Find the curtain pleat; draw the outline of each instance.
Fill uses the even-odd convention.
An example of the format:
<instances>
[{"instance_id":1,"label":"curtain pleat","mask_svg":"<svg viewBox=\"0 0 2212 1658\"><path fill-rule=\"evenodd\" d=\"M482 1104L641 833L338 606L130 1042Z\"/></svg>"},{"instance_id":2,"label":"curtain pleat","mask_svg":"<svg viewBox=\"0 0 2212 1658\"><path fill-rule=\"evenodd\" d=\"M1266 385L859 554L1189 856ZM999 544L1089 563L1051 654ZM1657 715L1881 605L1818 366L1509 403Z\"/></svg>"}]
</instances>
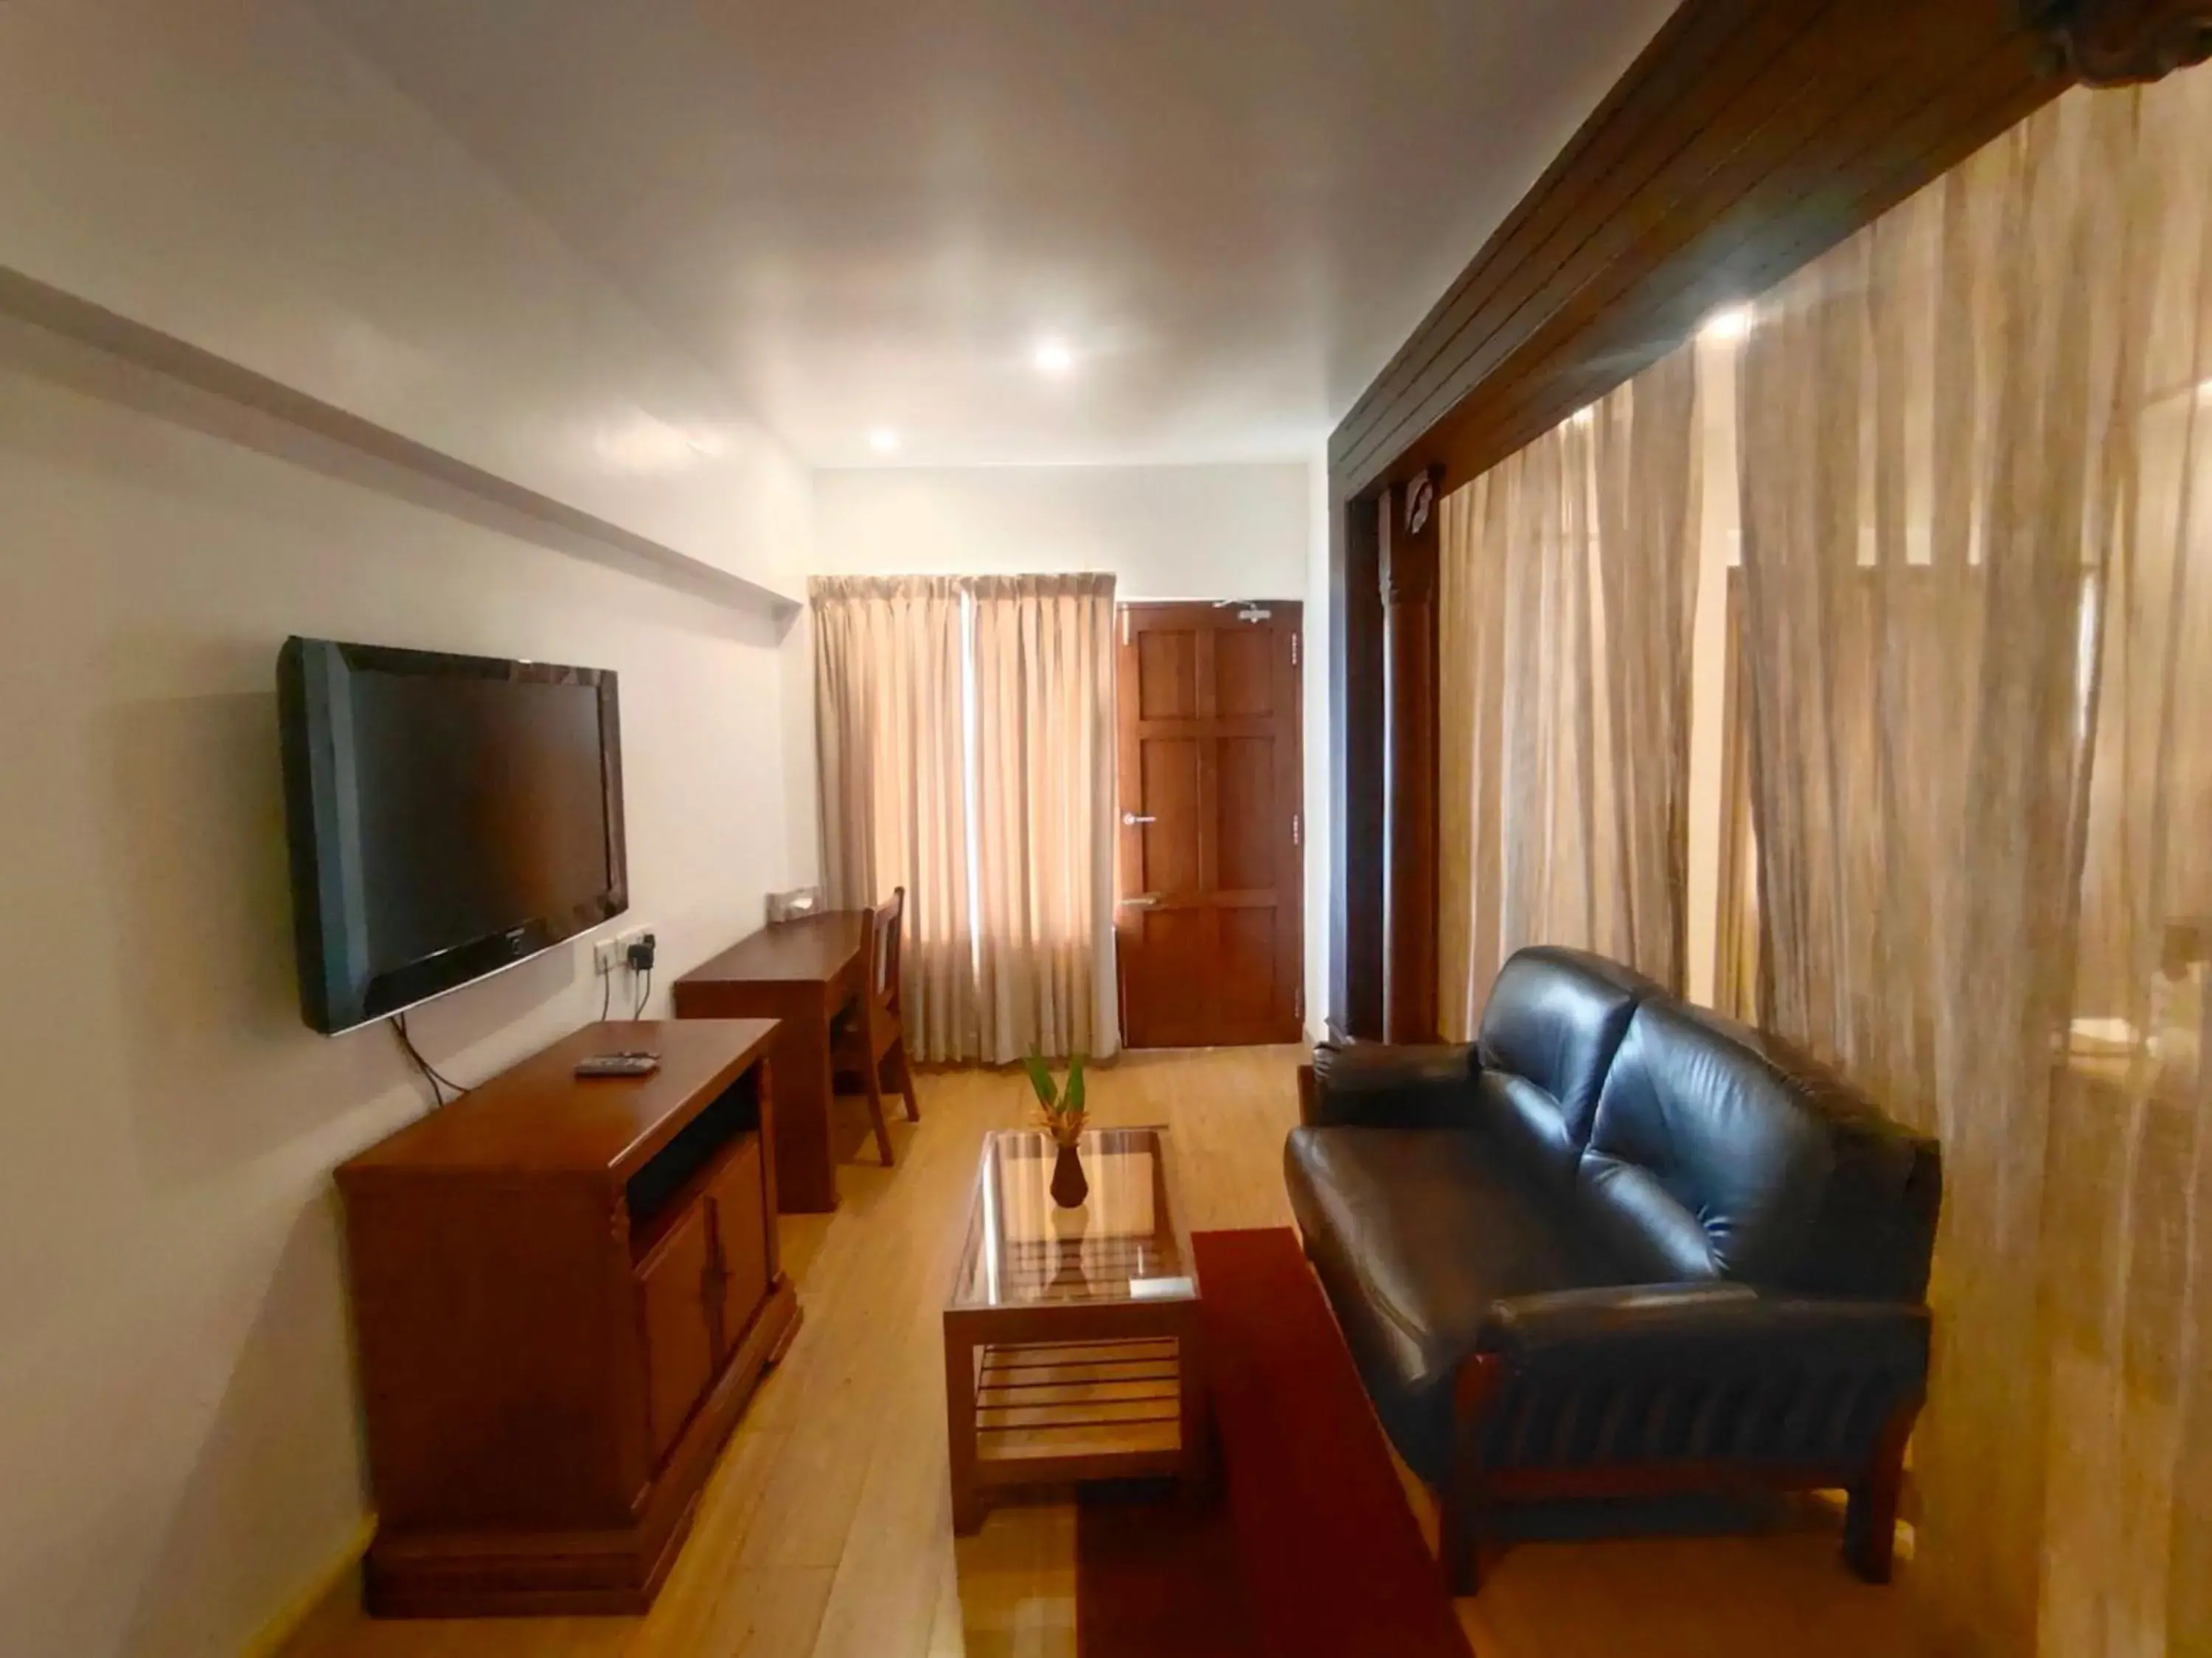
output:
<instances>
[{"instance_id":1,"label":"curtain pleat","mask_svg":"<svg viewBox=\"0 0 2212 1658\"><path fill-rule=\"evenodd\" d=\"M1941 1652L2100 1658L2212 1651L2212 1119L2202 1052L2212 911L2212 76L2193 75L2139 92L2070 94L1764 298L1739 363L1743 561L1739 652L1769 1019L1943 1141L1947 1188L1937 1253L1934 1387L1914 1454L1923 1499L1911 1580Z\"/></svg>"},{"instance_id":2,"label":"curtain pleat","mask_svg":"<svg viewBox=\"0 0 2212 1658\"><path fill-rule=\"evenodd\" d=\"M810 584L816 625L817 744L825 898L835 907L860 910L906 888L902 998L908 1047L918 1058L939 1062L973 1057L978 1030L969 874L968 735L963 714L962 600L957 582L944 577L817 577Z\"/></svg>"},{"instance_id":3,"label":"curtain pleat","mask_svg":"<svg viewBox=\"0 0 2212 1658\"><path fill-rule=\"evenodd\" d=\"M1629 383L1627 398L1608 397L1594 411L1595 541L1605 642L1599 665L1608 718L1598 757L1610 777L1617 869L1613 894L1621 957L1679 991L1686 981L1689 769L1692 633L1699 569L1697 531L1701 514L1696 351L1683 348L1652 366Z\"/></svg>"},{"instance_id":4,"label":"curtain pleat","mask_svg":"<svg viewBox=\"0 0 2212 1658\"><path fill-rule=\"evenodd\" d=\"M1699 476L1695 352L1682 349L1443 502L1439 607L1439 1016L1446 1035L1465 1039L1478 1027L1483 998L1505 957L1525 944L1547 942L1589 948L1626 961L1679 990L1686 971L1687 815L1692 623L1698 575Z\"/></svg>"},{"instance_id":5,"label":"curtain pleat","mask_svg":"<svg viewBox=\"0 0 2212 1658\"><path fill-rule=\"evenodd\" d=\"M1115 798L1112 656L1114 582L1109 575L981 578L966 583L974 607L980 1056L991 1063L1010 1062L1028 1054L1108 1056L1119 1049L1112 919Z\"/></svg>"}]
</instances>

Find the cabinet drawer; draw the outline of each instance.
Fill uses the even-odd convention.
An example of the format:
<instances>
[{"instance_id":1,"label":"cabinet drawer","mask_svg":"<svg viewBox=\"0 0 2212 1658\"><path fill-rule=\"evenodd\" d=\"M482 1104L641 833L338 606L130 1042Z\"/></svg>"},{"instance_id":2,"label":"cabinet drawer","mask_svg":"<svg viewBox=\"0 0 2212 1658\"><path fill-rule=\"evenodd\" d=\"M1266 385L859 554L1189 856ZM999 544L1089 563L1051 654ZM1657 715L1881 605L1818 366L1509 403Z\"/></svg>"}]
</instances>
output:
<instances>
[{"instance_id":1,"label":"cabinet drawer","mask_svg":"<svg viewBox=\"0 0 2212 1658\"><path fill-rule=\"evenodd\" d=\"M724 1166L717 1171L708 1194L713 1214L721 1282L720 1316L722 1349L725 1356L738 1345L768 1291L768 1226L774 1223L766 1209L761 1145L757 1136L748 1135L735 1143Z\"/></svg>"},{"instance_id":2,"label":"cabinet drawer","mask_svg":"<svg viewBox=\"0 0 2212 1658\"><path fill-rule=\"evenodd\" d=\"M714 1373L716 1356L709 1299L713 1279L713 1238L706 1204L695 1203L678 1218L637 1271L646 1354L649 1420L655 1461L667 1454Z\"/></svg>"}]
</instances>

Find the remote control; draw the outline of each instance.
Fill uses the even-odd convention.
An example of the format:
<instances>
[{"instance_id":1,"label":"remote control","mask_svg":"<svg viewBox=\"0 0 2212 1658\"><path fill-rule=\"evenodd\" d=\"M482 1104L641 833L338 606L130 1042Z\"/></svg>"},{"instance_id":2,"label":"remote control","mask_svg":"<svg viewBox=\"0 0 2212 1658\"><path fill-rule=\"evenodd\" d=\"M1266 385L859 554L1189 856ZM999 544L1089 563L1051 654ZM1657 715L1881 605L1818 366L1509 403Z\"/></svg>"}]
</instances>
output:
<instances>
[{"instance_id":1,"label":"remote control","mask_svg":"<svg viewBox=\"0 0 2212 1658\"><path fill-rule=\"evenodd\" d=\"M658 1054L645 1051L629 1051L588 1056L576 1063L574 1074L580 1077L633 1077L648 1075L658 1069Z\"/></svg>"}]
</instances>

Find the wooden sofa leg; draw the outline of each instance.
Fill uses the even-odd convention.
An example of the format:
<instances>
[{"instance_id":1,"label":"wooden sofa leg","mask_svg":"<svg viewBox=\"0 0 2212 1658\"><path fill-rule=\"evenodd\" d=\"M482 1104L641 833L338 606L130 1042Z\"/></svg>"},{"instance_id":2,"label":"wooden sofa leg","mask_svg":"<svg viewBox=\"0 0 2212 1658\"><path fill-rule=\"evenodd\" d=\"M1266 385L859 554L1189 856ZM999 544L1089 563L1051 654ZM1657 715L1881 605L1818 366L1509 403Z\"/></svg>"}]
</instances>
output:
<instances>
[{"instance_id":1,"label":"wooden sofa leg","mask_svg":"<svg viewBox=\"0 0 2212 1658\"><path fill-rule=\"evenodd\" d=\"M1844 1525L1844 1556L1856 1576L1870 1583L1887 1583L1892 1576L1896 1521L1902 1483L1905 1453L1918 1410L1917 1402L1893 1411L1866 1470L1850 1490Z\"/></svg>"},{"instance_id":2,"label":"wooden sofa leg","mask_svg":"<svg viewBox=\"0 0 2212 1658\"><path fill-rule=\"evenodd\" d=\"M1480 1492L1468 1488L1470 1482L1455 1479L1440 1494L1438 1564L1449 1593L1455 1598L1474 1596L1480 1591Z\"/></svg>"},{"instance_id":3,"label":"wooden sofa leg","mask_svg":"<svg viewBox=\"0 0 2212 1658\"><path fill-rule=\"evenodd\" d=\"M1477 1354L1464 1362L1455 1378L1453 1458L1439 1496L1438 1557L1450 1593L1456 1597L1474 1596L1480 1589L1479 1550L1485 1506L1481 1454L1489 1407L1504 1380L1504 1362L1496 1355Z\"/></svg>"}]
</instances>

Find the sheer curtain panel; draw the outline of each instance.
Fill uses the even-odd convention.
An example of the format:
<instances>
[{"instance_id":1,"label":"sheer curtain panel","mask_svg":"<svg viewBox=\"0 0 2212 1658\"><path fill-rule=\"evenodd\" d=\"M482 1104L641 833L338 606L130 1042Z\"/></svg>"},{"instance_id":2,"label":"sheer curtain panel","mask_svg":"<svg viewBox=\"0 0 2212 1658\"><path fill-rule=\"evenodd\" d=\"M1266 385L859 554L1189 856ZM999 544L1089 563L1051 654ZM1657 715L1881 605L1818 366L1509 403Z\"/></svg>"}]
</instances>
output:
<instances>
[{"instance_id":1,"label":"sheer curtain panel","mask_svg":"<svg viewBox=\"0 0 2212 1658\"><path fill-rule=\"evenodd\" d=\"M1741 655L1769 1017L1777 1028L1838 1060L1890 1108L1941 1135L1947 1187L1936 1261L1934 1390L1914 1455L1923 1499L1911 1577L1941 1653L2118 1658L2212 1650L2212 1123L2203 1055L2212 924L2212 76L2199 71L2139 92L2071 93L1764 299L1740 360L1743 580Z\"/></svg>"},{"instance_id":2,"label":"sheer curtain panel","mask_svg":"<svg viewBox=\"0 0 2212 1658\"><path fill-rule=\"evenodd\" d=\"M1439 613L1439 1016L1446 1035L1465 1039L1479 1025L1482 1000L1504 958L1526 943L1561 943L1604 952L1679 990L1684 976L1692 630L1698 574L1699 504L1695 351L1683 348L1443 502Z\"/></svg>"}]
</instances>

